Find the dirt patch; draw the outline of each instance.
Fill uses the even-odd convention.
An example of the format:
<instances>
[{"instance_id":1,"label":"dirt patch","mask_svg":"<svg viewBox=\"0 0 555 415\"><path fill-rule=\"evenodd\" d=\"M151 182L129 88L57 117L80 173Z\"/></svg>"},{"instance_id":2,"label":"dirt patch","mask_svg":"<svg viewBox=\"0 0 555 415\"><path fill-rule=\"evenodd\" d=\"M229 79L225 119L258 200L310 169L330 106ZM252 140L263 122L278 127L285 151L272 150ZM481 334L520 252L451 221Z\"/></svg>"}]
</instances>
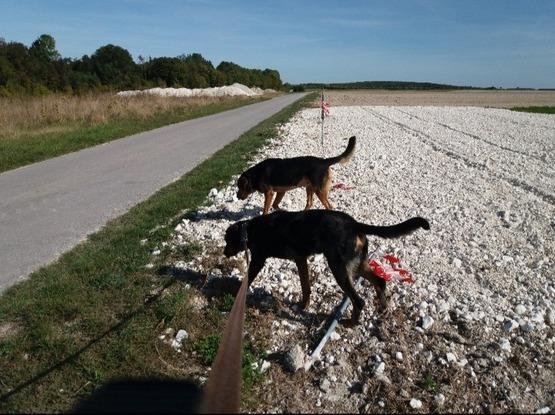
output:
<instances>
[{"instance_id":1,"label":"dirt patch","mask_svg":"<svg viewBox=\"0 0 555 415\"><path fill-rule=\"evenodd\" d=\"M325 90L325 99L332 106L440 106L469 106L503 108L509 108L521 106L555 106L555 91L475 91L471 90L438 92L434 91L398 91L376 90ZM314 103L318 106L319 102Z\"/></svg>"}]
</instances>

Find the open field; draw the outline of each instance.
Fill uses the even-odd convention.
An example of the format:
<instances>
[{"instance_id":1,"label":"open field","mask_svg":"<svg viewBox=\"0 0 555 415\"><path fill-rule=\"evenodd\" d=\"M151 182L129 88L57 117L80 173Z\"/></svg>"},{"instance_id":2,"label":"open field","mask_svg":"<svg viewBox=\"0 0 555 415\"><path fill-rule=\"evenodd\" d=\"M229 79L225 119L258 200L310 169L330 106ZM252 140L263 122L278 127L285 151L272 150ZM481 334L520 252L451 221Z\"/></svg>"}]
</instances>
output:
<instances>
[{"instance_id":1,"label":"open field","mask_svg":"<svg viewBox=\"0 0 555 415\"><path fill-rule=\"evenodd\" d=\"M520 91L496 90L492 91L484 90L436 91L400 91L378 90L325 90L325 97L331 106L347 106L364 105L387 106L470 106L502 108L537 106L555 106L555 91Z\"/></svg>"},{"instance_id":2,"label":"open field","mask_svg":"<svg viewBox=\"0 0 555 415\"><path fill-rule=\"evenodd\" d=\"M339 154L347 144L343 137L358 136L356 152L348 164L334 167L334 182L354 186L352 190L333 190L330 199L333 206L371 224L393 224L419 214L431 220L431 228L397 240L383 240L370 236L370 248L397 254L416 275L416 284L405 286L389 283L390 313L380 317L373 314L373 289L364 283L359 290L367 304L360 325L354 329L337 328L338 336L325 347L321 360L311 372L288 373L282 364L286 351L296 344L309 353L321 335L327 317L342 297L322 255L316 255L309 264L315 278L309 310L300 313L296 306L301 291L295 263L277 259L269 260L251 289L246 329L248 340L264 347L271 366L244 402L243 410L279 412L533 412L541 408L554 408L555 284L553 277L555 197L555 118L549 115L520 113L501 109L428 107L334 106L326 122L325 150L319 146L319 109L305 109L280 129L280 135L258 154L256 162L268 157ZM225 259L222 253L225 230L232 222L261 213L263 197L255 194L246 201L238 201L234 181L213 195L211 204L180 221L168 243L172 250L194 244L199 250L192 260L177 259L167 264L175 275L201 275L188 278L200 309L208 309L225 294L214 295L214 286L230 280L229 275L240 278L242 258ZM300 189L287 193L280 207L298 211L305 206L305 191ZM189 373L201 380L208 375L196 369ZM174 329L187 329L188 323L184 321Z\"/></svg>"},{"instance_id":3,"label":"open field","mask_svg":"<svg viewBox=\"0 0 555 415\"><path fill-rule=\"evenodd\" d=\"M236 97L191 97L187 98L148 96L120 97L113 94L97 94L88 96L55 95L42 97L0 98L0 172L96 145L139 132L190 119L208 115L259 101L272 96L267 94L264 98Z\"/></svg>"}]
</instances>

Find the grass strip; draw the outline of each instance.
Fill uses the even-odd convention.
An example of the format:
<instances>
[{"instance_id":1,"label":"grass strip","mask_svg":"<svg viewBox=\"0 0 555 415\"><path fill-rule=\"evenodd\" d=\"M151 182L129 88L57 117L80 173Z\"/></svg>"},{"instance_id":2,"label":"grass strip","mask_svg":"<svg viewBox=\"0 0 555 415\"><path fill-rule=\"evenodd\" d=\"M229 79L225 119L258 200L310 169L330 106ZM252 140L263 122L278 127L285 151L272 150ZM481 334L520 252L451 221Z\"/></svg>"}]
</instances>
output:
<instances>
[{"instance_id":1,"label":"grass strip","mask_svg":"<svg viewBox=\"0 0 555 415\"><path fill-rule=\"evenodd\" d=\"M514 107L510 109L514 111L525 112L536 113L551 114L555 114L555 106L532 106L528 107Z\"/></svg>"},{"instance_id":2,"label":"grass strip","mask_svg":"<svg viewBox=\"0 0 555 415\"><path fill-rule=\"evenodd\" d=\"M35 272L26 280L6 290L0 298L0 412L56 412L69 410L81 396L86 396L109 379L121 377L179 378L179 373L161 369L155 350L155 329L161 322L172 318L187 303L187 290L177 290L170 296L163 296L161 288L174 284L176 280L143 267L152 259L151 251L168 239L179 218L185 211L195 209L205 201L210 188L221 186L246 167L248 161L267 139L276 135L276 125L285 122L298 110L315 99L309 95L256 126L175 182L167 186L120 217L110 222L86 241L62 256L58 261ZM205 326L218 325L217 321L204 321Z\"/></svg>"},{"instance_id":3,"label":"grass strip","mask_svg":"<svg viewBox=\"0 0 555 415\"><path fill-rule=\"evenodd\" d=\"M177 109L172 109L154 114L146 118L134 117L112 120L101 124L68 123L58 125L58 130L37 135L23 135L13 139L5 138L0 140L0 173L12 169L90 147L141 132L180 122L213 114L262 101L267 98L260 98L247 100L241 99Z\"/></svg>"}]
</instances>

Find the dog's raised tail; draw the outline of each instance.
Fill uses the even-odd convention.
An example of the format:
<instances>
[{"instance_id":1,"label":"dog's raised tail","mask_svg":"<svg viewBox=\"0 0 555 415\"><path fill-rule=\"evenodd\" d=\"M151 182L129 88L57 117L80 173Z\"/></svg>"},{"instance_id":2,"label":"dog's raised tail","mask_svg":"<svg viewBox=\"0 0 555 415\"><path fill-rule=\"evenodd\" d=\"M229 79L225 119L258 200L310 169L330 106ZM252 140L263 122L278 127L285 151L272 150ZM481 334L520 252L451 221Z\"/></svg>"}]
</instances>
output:
<instances>
[{"instance_id":1,"label":"dog's raised tail","mask_svg":"<svg viewBox=\"0 0 555 415\"><path fill-rule=\"evenodd\" d=\"M358 223L360 232L369 235L373 235L384 238L396 238L413 232L421 228L428 230L430 229L429 221L421 217L414 217L398 224L389 226L377 226Z\"/></svg>"},{"instance_id":2,"label":"dog's raised tail","mask_svg":"<svg viewBox=\"0 0 555 415\"><path fill-rule=\"evenodd\" d=\"M346 149L341 155L334 157L326 159L326 161L328 165L332 165L338 163L339 163L343 164L348 162L354 152L356 141L356 137L352 135L349 139L348 145Z\"/></svg>"}]
</instances>

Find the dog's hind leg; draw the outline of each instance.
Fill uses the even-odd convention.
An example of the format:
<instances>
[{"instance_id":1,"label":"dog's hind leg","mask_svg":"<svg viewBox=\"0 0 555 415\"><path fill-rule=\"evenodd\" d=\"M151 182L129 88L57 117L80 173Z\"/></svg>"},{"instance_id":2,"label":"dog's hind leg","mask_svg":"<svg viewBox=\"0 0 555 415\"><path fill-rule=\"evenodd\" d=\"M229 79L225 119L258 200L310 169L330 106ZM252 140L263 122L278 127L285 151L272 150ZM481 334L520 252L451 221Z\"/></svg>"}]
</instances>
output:
<instances>
[{"instance_id":1,"label":"dog's hind leg","mask_svg":"<svg viewBox=\"0 0 555 415\"><path fill-rule=\"evenodd\" d=\"M319 199L324 207L329 210L331 210L333 209L328 199L328 193L327 189L324 189L316 191L316 194Z\"/></svg>"},{"instance_id":2,"label":"dog's hind leg","mask_svg":"<svg viewBox=\"0 0 555 415\"><path fill-rule=\"evenodd\" d=\"M264 215L268 214L272 203L273 195L274 192L270 190L266 190L264 194L265 199L264 202L264 208L263 213Z\"/></svg>"},{"instance_id":3,"label":"dog's hind leg","mask_svg":"<svg viewBox=\"0 0 555 415\"><path fill-rule=\"evenodd\" d=\"M354 326L359 323L360 314L365 304L364 300L357 294L354 288L352 280L344 263L330 258L327 258L332 272L337 282L344 292L350 299L353 305L353 309L350 323L346 323L346 325Z\"/></svg>"},{"instance_id":4,"label":"dog's hind leg","mask_svg":"<svg viewBox=\"0 0 555 415\"><path fill-rule=\"evenodd\" d=\"M331 169L328 169L327 173L324 178L323 182L320 188L317 189L316 193L319 199L325 208L329 210L333 209L328 199L329 193L331 189L332 183L332 176Z\"/></svg>"},{"instance_id":5,"label":"dog's hind leg","mask_svg":"<svg viewBox=\"0 0 555 415\"><path fill-rule=\"evenodd\" d=\"M313 201L314 189L310 185L306 187L306 191L307 199L306 204L304 210L308 210L312 207L313 203Z\"/></svg>"},{"instance_id":6,"label":"dog's hind leg","mask_svg":"<svg viewBox=\"0 0 555 415\"><path fill-rule=\"evenodd\" d=\"M307 261L307 258L300 258L295 260L298 269L302 291L302 300L300 305L303 310L307 308L310 302L310 295L311 291L309 273Z\"/></svg>"},{"instance_id":7,"label":"dog's hind leg","mask_svg":"<svg viewBox=\"0 0 555 415\"><path fill-rule=\"evenodd\" d=\"M279 205L283 198L285 194L284 190L279 192L277 192L273 203L272 206L272 208L276 210L279 209Z\"/></svg>"},{"instance_id":8,"label":"dog's hind leg","mask_svg":"<svg viewBox=\"0 0 555 415\"><path fill-rule=\"evenodd\" d=\"M387 309L386 286L386 281L383 279L376 276L371 269L365 257L361 262L359 268L359 273L368 281L373 284L376 292L376 307L379 312L383 312Z\"/></svg>"}]
</instances>

